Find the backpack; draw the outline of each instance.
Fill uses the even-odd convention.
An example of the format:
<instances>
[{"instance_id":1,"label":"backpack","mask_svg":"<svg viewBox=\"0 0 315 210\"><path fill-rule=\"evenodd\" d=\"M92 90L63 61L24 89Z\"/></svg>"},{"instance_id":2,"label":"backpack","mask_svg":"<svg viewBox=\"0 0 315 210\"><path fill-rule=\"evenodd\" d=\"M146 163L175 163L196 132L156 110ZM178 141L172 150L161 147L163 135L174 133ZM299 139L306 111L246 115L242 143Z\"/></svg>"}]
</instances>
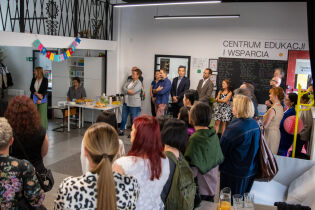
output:
<instances>
[{"instance_id":1,"label":"backpack","mask_svg":"<svg viewBox=\"0 0 315 210\"><path fill-rule=\"evenodd\" d=\"M184 158L184 156L180 153L178 161L173 152L165 152L168 158L175 162L176 166L173 177L169 193L166 199L165 204L165 210L173 210L177 209L184 210L192 210L194 207L194 202L196 191L196 185L194 181L193 173L188 163Z\"/></svg>"}]
</instances>

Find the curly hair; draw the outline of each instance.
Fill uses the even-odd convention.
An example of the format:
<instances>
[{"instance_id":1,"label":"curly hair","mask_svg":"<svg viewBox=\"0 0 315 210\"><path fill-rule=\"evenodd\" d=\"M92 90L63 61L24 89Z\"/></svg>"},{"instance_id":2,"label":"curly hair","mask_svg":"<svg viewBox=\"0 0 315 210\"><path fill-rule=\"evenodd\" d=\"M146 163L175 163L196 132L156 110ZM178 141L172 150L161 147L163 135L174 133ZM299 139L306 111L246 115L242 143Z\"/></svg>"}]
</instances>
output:
<instances>
[{"instance_id":1,"label":"curly hair","mask_svg":"<svg viewBox=\"0 0 315 210\"><path fill-rule=\"evenodd\" d=\"M13 130L13 134L17 137L22 139L26 137L28 137L39 131L41 126L40 121L40 115L35 105L31 99L29 97L25 96L15 96L9 103L4 115L6 119L7 119Z\"/></svg>"},{"instance_id":2,"label":"curly hair","mask_svg":"<svg viewBox=\"0 0 315 210\"><path fill-rule=\"evenodd\" d=\"M273 88L269 91L271 95L272 93L273 95L277 96L280 101L283 101L284 97L284 90L280 87L275 87Z\"/></svg>"}]
</instances>

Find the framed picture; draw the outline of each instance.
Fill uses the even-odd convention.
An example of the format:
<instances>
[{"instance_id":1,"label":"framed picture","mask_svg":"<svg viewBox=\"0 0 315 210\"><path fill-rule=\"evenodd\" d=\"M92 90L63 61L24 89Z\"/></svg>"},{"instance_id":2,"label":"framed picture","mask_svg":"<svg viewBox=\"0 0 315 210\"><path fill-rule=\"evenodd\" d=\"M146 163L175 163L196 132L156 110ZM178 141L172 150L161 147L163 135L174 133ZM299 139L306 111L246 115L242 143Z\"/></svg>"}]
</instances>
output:
<instances>
[{"instance_id":1,"label":"framed picture","mask_svg":"<svg viewBox=\"0 0 315 210\"><path fill-rule=\"evenodd\" d=\"M218 59L209 59L209 67L213 72L216 71L217 71L217 69Z\"/></svg>"}]
</instances>

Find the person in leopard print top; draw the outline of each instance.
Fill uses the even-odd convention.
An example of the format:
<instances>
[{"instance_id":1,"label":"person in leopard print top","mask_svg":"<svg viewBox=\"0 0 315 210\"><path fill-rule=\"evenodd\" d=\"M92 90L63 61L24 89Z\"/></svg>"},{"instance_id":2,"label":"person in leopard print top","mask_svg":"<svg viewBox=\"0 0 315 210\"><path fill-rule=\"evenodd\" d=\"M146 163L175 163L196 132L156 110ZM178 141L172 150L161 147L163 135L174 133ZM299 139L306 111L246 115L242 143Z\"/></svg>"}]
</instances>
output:
<instances>
[{"instance_id":1,"label":"person in leopard print top","mask_svg":"<svg viewBox=\"0 0 315 210\"><path fill-rule=\"evenodd\" d=\"M79 177L68 177L60 185L55 203L54 209L83 209L130 210L136 209L136 204L139 194L139 187L137 179L132 176L120 174L111 170L112 162L119 149L119 144L117 132L113 127L106 123L95 123L86 132L84 136L84 152L89 161L90 171Z\"/></svg>"}]
</instances>

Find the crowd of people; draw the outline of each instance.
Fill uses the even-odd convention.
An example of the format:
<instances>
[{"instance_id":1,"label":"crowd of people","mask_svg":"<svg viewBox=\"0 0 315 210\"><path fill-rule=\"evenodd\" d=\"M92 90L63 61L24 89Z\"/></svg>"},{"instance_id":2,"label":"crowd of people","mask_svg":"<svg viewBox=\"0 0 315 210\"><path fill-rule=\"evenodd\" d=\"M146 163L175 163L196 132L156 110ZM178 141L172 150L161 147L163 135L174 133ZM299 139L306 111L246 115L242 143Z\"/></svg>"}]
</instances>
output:
<instances>
[{"instance_id":1,"label":"crowd of people","mask_svg":"<svg viewBox=\"0 0 315 210\"><path fill-rule=\"evenodd\" d=\"M228 186L233 194L243 194L251 190L258 168L258 155L260 135L259 117L253 83L245 82L237 89L232 92L229 80L224 80L215 100L218 105L212 110L209 104L213 89L213 84L210 79L211 69L206 68L196 90L190 89L190 80L185 76L186 68L181 65L178 69L178 76L171 82L167 77L167 71L163 70L155 71L155 78L150 89L152 115L140 115L141 97L143 86L142 70L134 66L132 74L123 85L122 90L125 95L125 100L120 128L113 112L107 111L100 113L96 122L87 129L82 140L81 153L82 176L67 178L60 183L54 205L54 209L144 209L192 209L200 205L201 200L213 202L218 187L222 189ZM5 113L5 118L0 118L0 169L1 173L0 192L0 209L11 209L25 207L41 208L45 195L37 174L47 171L42 159L48 154L49 141L36 104L28 96L18 96L11 100ZM273 154L287 155L293 141L293 136L284 130L284 120L294 115L297 102L297 93L284 94L284 90L280 87L282 70L277 68L270 82L271 86L269 99L265 104L270 107L262 118L265 139ZM311 114L303 110L300 115L305 125L297 140L297 152L299 153L309 140L312 123ZM126 154L123 142L119 139L119 135L124 135L129 113L131 120L131 131L130 136L131 148ZM172 102L172 118L167 112L170 94ZM302 103L307 104L310 98L306 93L302 98ZM211 118L214 118L214 127L210 126ZM42 98L37 89L38 98Z\"/></svg>"}]
</instances>

